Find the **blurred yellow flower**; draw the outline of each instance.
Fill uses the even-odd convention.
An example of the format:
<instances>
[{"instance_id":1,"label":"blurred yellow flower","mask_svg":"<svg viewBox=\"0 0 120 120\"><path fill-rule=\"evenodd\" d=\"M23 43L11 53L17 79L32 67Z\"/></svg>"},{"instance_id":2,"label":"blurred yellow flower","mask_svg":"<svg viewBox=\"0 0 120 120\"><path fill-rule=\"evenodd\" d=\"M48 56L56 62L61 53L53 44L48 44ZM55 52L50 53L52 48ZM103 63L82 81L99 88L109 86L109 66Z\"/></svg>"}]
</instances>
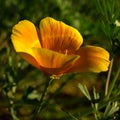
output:
<instances>
[{"instance_id":1,"label":"blurred yellow flower","mask_svg":"<svg viewBox=\"0 0 120 120\"><path fill-rule=\"evenodd\" d=\"M109 53L104 49L100 47L92 46L90 46L80 47L83 41L83 39L80 33L74 28L62 22L49 17L46 17L40 21L40 29L37 29L31 21L25 20L21 21L13 27L11 36L12 42L16 51L17 52L27 61L34 66L44 72L50 75L59 75L72 72L90 72L88 71L94 72L98 72L107 71L110 62L109 61Z\"/></svg>"}]
</instances>

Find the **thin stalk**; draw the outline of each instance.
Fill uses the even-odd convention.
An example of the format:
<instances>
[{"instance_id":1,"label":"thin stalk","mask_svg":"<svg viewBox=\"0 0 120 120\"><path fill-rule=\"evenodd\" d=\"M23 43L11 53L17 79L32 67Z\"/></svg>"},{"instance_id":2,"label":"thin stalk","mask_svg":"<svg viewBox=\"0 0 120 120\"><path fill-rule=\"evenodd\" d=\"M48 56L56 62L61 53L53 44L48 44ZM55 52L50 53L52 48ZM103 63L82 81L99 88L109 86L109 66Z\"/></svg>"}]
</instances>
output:
<instances>
[{"instance_id":1,"label":"thin stalk","mask_svg":"<svg viewBox=\"0 0 120 120\"><path fill-rule=\"evenodd\" d=\"M116 73L114 78L113 79L109 89L108 93L106 97L106 99L109 99L110 96L114 87L120 73L120 67L119 67Z\"/></svg>"},{"instance_id":2,"label":"thin stalk","mask_svg":"<svg viewBox=\"0 0 120 120\"><path fill-rule=\"evenodd\" d=\"M42 95L38 105L37 106L35 111L34 120L36 120L38 115L38 113L39 115L41 111L44 104L44 100L46 95L51 82L52 82L53 79L51 79L46 83L43 93L42 91Z\"/></svg>"},{"instance_id":3,"label":"thin stalk","mask_svg":"<svg viewBox=\"0 0 120 120\"><path fill-rule=\"evenodd\" d=\"M108 92L109 84L111 75L113 63L114 60L112 59L110 64L110 68L109 69L107 78L106 82L105 91L105 96L107 96Z\"/></svg>"},{"instance_id":4,"label":"thin stalk","mask_svg":"<svg viewBox=\"0 0 120 120\"><path fill-rule=\"evenodd\" d=\"M91 105L93 109L93 115L94 113L95 120L99 120L99 111L96 109L95 104L92 103Z\"/></svg>"},{"instance_id":5,"label":"thin stalk","mask_svg":"<svg viewBox=\"0 0 120 120\"><path fill-rule=\"evenodd\" d=\"M99 0L95 0L96 4L97 7L95 7L99 10L97 11L100 11L103 16L104 12Z\"/></svg>"},{"instance_id":6,"label":"thin stalk","mask_svg":"<svg viewBox=\"0 0 120 120\"><path fill-rule=\"evenodd\" d=\"M78 120L80 119L75 117L75 116L68 112L62 109L61 108L62 111L66 113L66 114L72 118L72 120Z\"/></svg>"},{"instance_id":7,"label":"thin stalk","mask_svg":"<svg viewBox=\"0 0 120 120\"><path fill-rule=\"evenodd\" d=\"M107 4L106 6L107 2L104 0L102 1L104 12L104 17L105 17L108 22L109 20L108 15L107 11L108 13L107 8Z\"/></svg>"},{"instance_id":8,"label":"thin stalk","mask_svg":"<svg viewBox=\"0 0 120 120\"><path fill-rule=\"evenodd\" d=\"M15 112L13 107L11 107L10 110L13 120L21 120L16 116L16 112Z\"/></svg>"}]
</instances>

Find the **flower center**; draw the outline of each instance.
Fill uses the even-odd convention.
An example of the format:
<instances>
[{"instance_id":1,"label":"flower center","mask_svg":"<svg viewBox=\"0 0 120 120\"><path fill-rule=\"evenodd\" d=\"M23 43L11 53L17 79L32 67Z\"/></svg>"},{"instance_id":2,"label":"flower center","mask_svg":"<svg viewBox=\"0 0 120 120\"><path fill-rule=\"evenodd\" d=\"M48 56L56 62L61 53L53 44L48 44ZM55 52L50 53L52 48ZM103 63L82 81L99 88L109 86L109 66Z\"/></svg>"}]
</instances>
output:
<instances>
[{"instance_id":1,"label":"flower center","mask_svg":"<svg viewBox=\"0 0 120 120\"><path fill-rule=\"evenodd\" d=\"M65 53L66 56L68 54L68 50L66 48Z\"/></svg>"},{"instance_id":2,"label":"flower center","mask_svg":"<svg viewBox=\"0 0 120 120\"><path fill-rule=\"evenodd\" d=\"M73 52L70 50L67 49L63 50L59 50L55 52L57 52L67 55L73 55Z\"/></svg>"}]
</instances>

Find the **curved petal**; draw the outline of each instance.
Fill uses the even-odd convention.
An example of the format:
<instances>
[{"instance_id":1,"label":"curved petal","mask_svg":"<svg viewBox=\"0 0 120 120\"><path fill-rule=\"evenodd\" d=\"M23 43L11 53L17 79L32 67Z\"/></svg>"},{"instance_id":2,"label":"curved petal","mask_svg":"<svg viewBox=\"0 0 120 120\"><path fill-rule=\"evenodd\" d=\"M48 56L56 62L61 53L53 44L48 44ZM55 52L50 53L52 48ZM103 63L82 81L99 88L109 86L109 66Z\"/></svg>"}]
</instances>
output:
<instances>
[{"instance_id":1,"label":"curved petal","mask_svg":"<svg viewBox=\"0 0 120 120\"><path fill-rule=\"evenodd\" d=\"M31 48L34 47L41 47L39 40L38 34L35 26L34 25L34 24L27 20L22 20L24 21L21 21L13 27L12 31L12 35L11 36L12 42L16 51L19 52L31 53Z\"/></svg>"},{"instance_id":2,"label":"curved petal","mask_svg":"<svg viewBox=\"0 0 120 120\"><path fill-rule=\"evenodd\" d=\"M40 66L36 60L34 56L33 58L34 55L31 55L27 53L21 52L19 52L20 56L24 59L29 63L35 67L39 69L40 69Z\"/></svg>"},{"instance_id":3,"label":"curved petal","mask_svg":"<svg viewBox=\"0 0 120 120\"><path fill-rule=\"evenodd\" d=\"M79 49L79 48L83 41L83 39L80 33L74 28L60 21L58 21L52 18L48 17L47 17L42 20L41 19L40 26L41 41L40 41L43 48L45 48L57 51L62 50L60 51L64 50L63 51L67 49L72 51L75 50Z\"/></svg>"},{"instance_id":4,"label":"curved petal","mask_svg":"<svg viewBox=\"0 0 120 120\"><path fill-rule=\"evenodd\" d=\"M79 71L88 72L92 71L90 72L98 72L107 71L109 66L110 61L109 60L109 53L104 49L100 47L91 46L87 46L82 48L81 48L74 54L80 55L80 57L73 66L68 72L77 72Z\"/></svg>"},{"instance_id":5,"label":"curved petal","mask_svg":"<svg viewBox=\"0 0 120 120\"><path fill-rule=\"evenodd\" d=\"M42 69L48 73L53 74L57 74L61 73L62 74L68 69L72 66L73 62L74 64L76 60L80 58L79 57L78 55L72 55L72 56L59 53L46 49L40 48L33 48L33 52L34 51L37 62L38 62Z\"/></svg>"}]
</instances>

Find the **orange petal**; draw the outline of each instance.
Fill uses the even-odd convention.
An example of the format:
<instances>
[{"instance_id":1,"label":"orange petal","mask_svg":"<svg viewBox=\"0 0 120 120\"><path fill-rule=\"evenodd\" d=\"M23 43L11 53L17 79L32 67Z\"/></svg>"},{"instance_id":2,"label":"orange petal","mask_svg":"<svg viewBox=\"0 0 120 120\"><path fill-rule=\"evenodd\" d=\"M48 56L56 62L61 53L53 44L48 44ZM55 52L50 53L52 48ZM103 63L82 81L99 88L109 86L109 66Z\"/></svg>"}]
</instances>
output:
<instances>
[{"instance_id":1,"label":"orange petal","mask_svg":"<svg viewBox=\"0 0 120 120\"><path fill-rule=\"evenodd\" d=\"M29 62L29 63L38 68L39 66L36 60L35 59L34 52L33 54L32 47L41 47L38 36L37 31L34 25L34 24L27 20L24 20L20 22L14 26L12 30L12 34L11 36L12 42L17 53L18 52L19 52L23 58Z\"/></svg>"},{"instance_id":2,"label":"orange petal","mask_svg":"<svg viewBox=\"0 0 120 120\"><path fill-rule=\"evenodd\" d=\"M35 52L36 59L39 64L44 70L45 71L48 73L53 74L59 74L59 73L63 74L66 70L70 68L71 66L79 57L78 55L71 55L73 56L63 54L56 52L46 49L40 48L33 48L34 54Z\"/></svg>"},{"instance_id":3,"label":"orange petal","mask_svg":"<svg viewBox=\"0 0 120 120\"><path fill-rule=\"evenodd\" d=\"M91 46L87 46L82 48L81 48L75 53L78 55L80 55L80 57L76 62L74 65L68 72L77 72L79 71L88 72L92 71L90 72L98 72L107 71L109 66L110 61L109 60L109 53L104 49L100 47Z\"/></svg>"},{"instance_id":4,"label":"orange petal","mask_svg":"<svg viewBox=\"0 0 120 120\"><path fill-rule=\"evenodd\" d=\"M39 47L41 46L39 40L38 34L35 26L34 25L34 24L27 20L22 20L24 21L21 21L13 27L12 31L12 35L11 36L12 42L16 51L19 52L31 53L31 48L34 47Z\"/></svg>"},{"instance_id":5,"label":"orange petal","mask_svg":"<svg viewBox=\"0 0 120 120\"><path fill-rule=\"evenodd\" d=\"M41 19L40 26L41 42L42 47L45 48L57 51L62 50L67 50L65 49L71 50L75 50L79 49L79 48L83 41L83 39L80 33L74 28L60 21L58 21L52 18L48 17L47 17L42 20Z\"/></svg>"},{"instance_id":6,"label":"orange petal","mask_svg":"<svg viewBox=\"0 0 120 120\"><path fill-rule=\"evenodd\" d=\"M19 52L20 56L27 61L27 62L31 64L35 67L39 69L40 69L40 66L36 60L34 56L33 58L34 55L26 54L28 53ZM33 53L32 52L32 54L33 54Z\"/></svg>"}]
</instances>

